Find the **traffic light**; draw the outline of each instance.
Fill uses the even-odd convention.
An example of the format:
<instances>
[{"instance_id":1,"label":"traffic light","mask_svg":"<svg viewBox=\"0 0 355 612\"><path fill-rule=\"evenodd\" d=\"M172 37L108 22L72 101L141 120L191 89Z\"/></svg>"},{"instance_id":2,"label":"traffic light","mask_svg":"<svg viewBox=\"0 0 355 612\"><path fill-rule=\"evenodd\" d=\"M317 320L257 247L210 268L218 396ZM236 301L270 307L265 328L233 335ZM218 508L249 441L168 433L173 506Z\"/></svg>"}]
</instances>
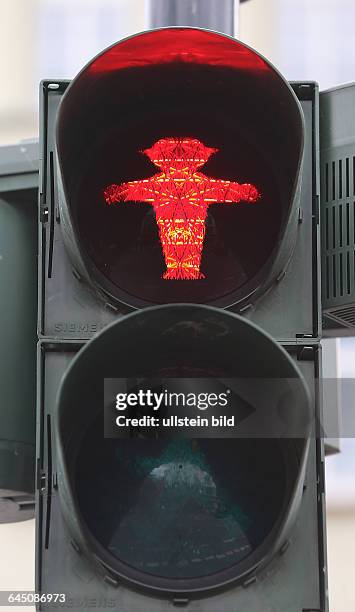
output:
<instances>
[{"instance_id":1,"label":"traffic light","mask_svg":"<svg viewBox=\"0 0 355 612\"><path fill-rule=\"evenodd\" d=\"M38 147L35 143L27 142L19 145L0 146L0 270L1 282L0 319L0 515L0 523L25 520L34 516L36 433L36 332L37 298L37 229L36 216L38 181Z\"/></svg>"},{"instance_id":2,"label":"traffic light","mask_svg":"<svg viewBox=\"0 0 355 612\"><path fill-rule=\"evenodd\" d=\"M319 398L320 338L317 86L312 83L287 83L269 62L234 38L194 28L168 28L143 33L117 43L93 59L72 82L44 81L41 88L40 283L38 367L37 590L44 594L41 609L54 605L45 593L63 593L70 608L109 607L123 611L168 610L172 605L192 610L311 611L326 611L326 567L324 537L323 443L320 437L321 409Z\"/></svg>"},{"instance_id":3,"label":"traffic light","mask_svg":"<svg viewBox=\"0 0 355 612\"><path fill-rule=\"evenodd\" d=\"M60 183L58 197L64 241L70 253L76 273L113 307L122 302L132 307L179 301L208 303L224 307L250 307L282 275L294 249L299 220L300 175L299 170L303 148L303 118L297 99L288 84L260 57L225 38L215 47L213 34L198 30L183 30L178 37L175 31L167 29L126 40L101 55L75 79L63 100L57 126L58 171ZM151 200L155 186L164 176L171 178L171 186L166 181L168 198L183 168L169 168L179 154L189 166L189 182L192 200L195 186L210 192L202 195L205 206L192 215L190 224L174 220L169 234L182 232L194 242L192 225L197 233L201 224L202 267L206 282L180 285L164 282L167 253L161 257L161 247L170 250L163 236L164 215L157 215L159 199L151 201L152 210L138 203ZM118 205L117 186L135 183L136 193L122 195L129 205ZM250 184L256 193L243 198L237 189ZM279 328L275 335L288 338L292 330ZM173 145L191 134L191 144ZM177 60L184 52L184 44L190 50L183 62ZM261 94L263 98L263 114L257 112ZM166 56L161 56L161 48L171 49ZM235 206L218 205L229 199ZM313 333L309 321L306 333ZM160 154L164 161L151 159ZM206 176L205 183L200 183L200 175ZM159 210L164 210L164 195ZM200 158L196 166L190 161Z\"/></svg>"},{"instance_id":4,"label":"traffic light","mask_svg":"<svg viewBox=\"0 0 355 612\"><path fill-rule=\"evenodd\" d=\"M354 102L354 85L345 85L322 93L320 112L321 152L322 215L322 301L324 316L324 327L328 335L352 335L355 322L355 208L354 200L355 190L355 169L354 130L351 110Z\"/></svg>"}]
</instances>

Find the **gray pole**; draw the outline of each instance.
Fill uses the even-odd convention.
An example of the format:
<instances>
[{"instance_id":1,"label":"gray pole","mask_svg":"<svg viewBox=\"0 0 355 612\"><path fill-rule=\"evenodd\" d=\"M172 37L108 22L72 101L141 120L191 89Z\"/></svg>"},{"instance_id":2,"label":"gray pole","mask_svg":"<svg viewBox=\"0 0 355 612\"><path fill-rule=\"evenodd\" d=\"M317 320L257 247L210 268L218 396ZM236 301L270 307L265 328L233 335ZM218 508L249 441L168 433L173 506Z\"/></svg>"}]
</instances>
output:
<instances>
[{"instance_id":1,"label":"gray pole","mask_svg":"<svg viewBox=\"0 0 355 612\"><path fill-rule=\"evenodd\" d=\"M155 28L173 26L187 26L204 28L217 31L234 36L235 32L235 19L238 13L239 5L239 0L146 0L147 4L147 11L146 15L147 25L148 29Z\"/></svg>"}]
</instances>

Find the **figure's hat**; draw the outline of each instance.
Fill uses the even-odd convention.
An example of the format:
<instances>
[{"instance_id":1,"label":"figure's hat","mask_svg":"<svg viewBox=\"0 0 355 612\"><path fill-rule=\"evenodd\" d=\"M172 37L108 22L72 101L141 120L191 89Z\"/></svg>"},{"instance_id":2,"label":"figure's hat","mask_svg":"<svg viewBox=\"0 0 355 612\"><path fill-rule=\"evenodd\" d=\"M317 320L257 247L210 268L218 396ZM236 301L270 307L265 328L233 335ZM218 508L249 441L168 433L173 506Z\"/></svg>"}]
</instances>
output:
<instances>
[{"instance_id":1,"label":"figure's hat","mask_svg":"<svg viewBox=\"0 0 355 612\"><path fill-rule=\"evenodd\" d=\"M197 139L189 138L172 138L165 138L158 141L151 147L142 151L142 152L148 156L155 165L160 166L172 161L184 161L189 162L193 165L200 166L206 163L212 154L218 151L218 149L205 146L202 142Z\"/></svg>"}]
</instances>

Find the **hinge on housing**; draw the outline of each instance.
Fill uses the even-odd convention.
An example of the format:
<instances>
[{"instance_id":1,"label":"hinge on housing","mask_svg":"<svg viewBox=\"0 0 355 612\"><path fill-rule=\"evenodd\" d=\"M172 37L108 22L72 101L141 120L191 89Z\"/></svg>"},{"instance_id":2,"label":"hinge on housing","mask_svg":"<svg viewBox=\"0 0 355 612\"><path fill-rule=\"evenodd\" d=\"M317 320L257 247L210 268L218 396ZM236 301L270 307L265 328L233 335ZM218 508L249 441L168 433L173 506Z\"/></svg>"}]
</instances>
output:
<instances>
[{"instance_id":1,"label":"hinge on housing","mask_svg":"<svg viewBox=\"0 0 355 612\"><path fill-rule=\"evenodd\" d=\"M315 337L311 334L309 334L299 333L298 335L297 333L295 337L299 339L300 338L311 338Z\"/></svg>"},{"instance_id":2,"label":"hinge on housing","mask_svg":"<svg viewBox=\"0 0 355 612\"><path fill-rule=\"evenodd\" d=\"M42 494L46 489L46 475L44 471L42 471L39 477L38 482L38 488Z\"/></svg>"},{"instance_id":3,"label":"hinge on housing","mask_svg":"<svg viewBox=\"0 0 355 612\"><path fill-rule=\"evenodd\" d=\"M53 473L52 480L52 487L57 490L58 488L58 482L57 473L55 473L57 472Z\"/></svg>"},{"instance_id":4,"label":"hinge on housing","mask_svg":"<svg viewBox=\"0 0 355 612\"><path fill-rule=\"evenodd\" d=\"M45 197L43 193L41 193L39 197L40 217L40 221L45 224L48 220L49 215L48 208L45 201Z\"/></svg>"},{"instance_id":5,"label":"hinge on housing","mask_svg":"<svg viewBox=\"0 0 355 612\"><path fill-rule=\"evenodd\" d=\"M314 359L314 347L312 346L301 346L298 348L297 355L297 360L300 361L313 361Z\"/></svg>"},{"instance_id":6,"label":"hinge on housing","mask_svg":"<svg viewBox=\"0 0 355 612\"><path fill-rule=\"evenodd\" d=\"M46 490L46 472L41 468L40 464L40 460L38 458L37 465L36 482L37 486L37 490L39 490L41 494L42 493Z\"/></svg>"}]
</instances>

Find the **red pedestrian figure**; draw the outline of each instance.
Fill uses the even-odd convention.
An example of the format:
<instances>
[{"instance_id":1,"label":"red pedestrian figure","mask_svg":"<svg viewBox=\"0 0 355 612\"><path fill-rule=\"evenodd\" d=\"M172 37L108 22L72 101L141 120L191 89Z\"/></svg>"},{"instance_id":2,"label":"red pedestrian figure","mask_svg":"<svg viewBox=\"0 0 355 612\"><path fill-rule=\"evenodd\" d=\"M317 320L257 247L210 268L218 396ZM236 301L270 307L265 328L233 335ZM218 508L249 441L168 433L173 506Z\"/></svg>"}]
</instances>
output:
<instances>
[{"instance_id":1,"label":"red pedestrian figure","mask_svg":"<svg viewBox=\"0 0 355 612\"><path fill-rule=\"evenodd\" d=\"M164 279L180 280L193 280L205 278L200 270L201 258L206 229L205 224L208 206L215 203L234 204L242 201L254 204L260 198L260 193L254 185L247 183L242 184L226 180L213 179L198 171L218 149L206 147L201 141L191 138L177 138L173 137L159 140L150 148L143 151L161 171L147 179L132 181L119 185L110 185L103 191L107 205L122 201L148 202L153 205L167 269L163 276Z\"/></svg>"}]
</instances>

